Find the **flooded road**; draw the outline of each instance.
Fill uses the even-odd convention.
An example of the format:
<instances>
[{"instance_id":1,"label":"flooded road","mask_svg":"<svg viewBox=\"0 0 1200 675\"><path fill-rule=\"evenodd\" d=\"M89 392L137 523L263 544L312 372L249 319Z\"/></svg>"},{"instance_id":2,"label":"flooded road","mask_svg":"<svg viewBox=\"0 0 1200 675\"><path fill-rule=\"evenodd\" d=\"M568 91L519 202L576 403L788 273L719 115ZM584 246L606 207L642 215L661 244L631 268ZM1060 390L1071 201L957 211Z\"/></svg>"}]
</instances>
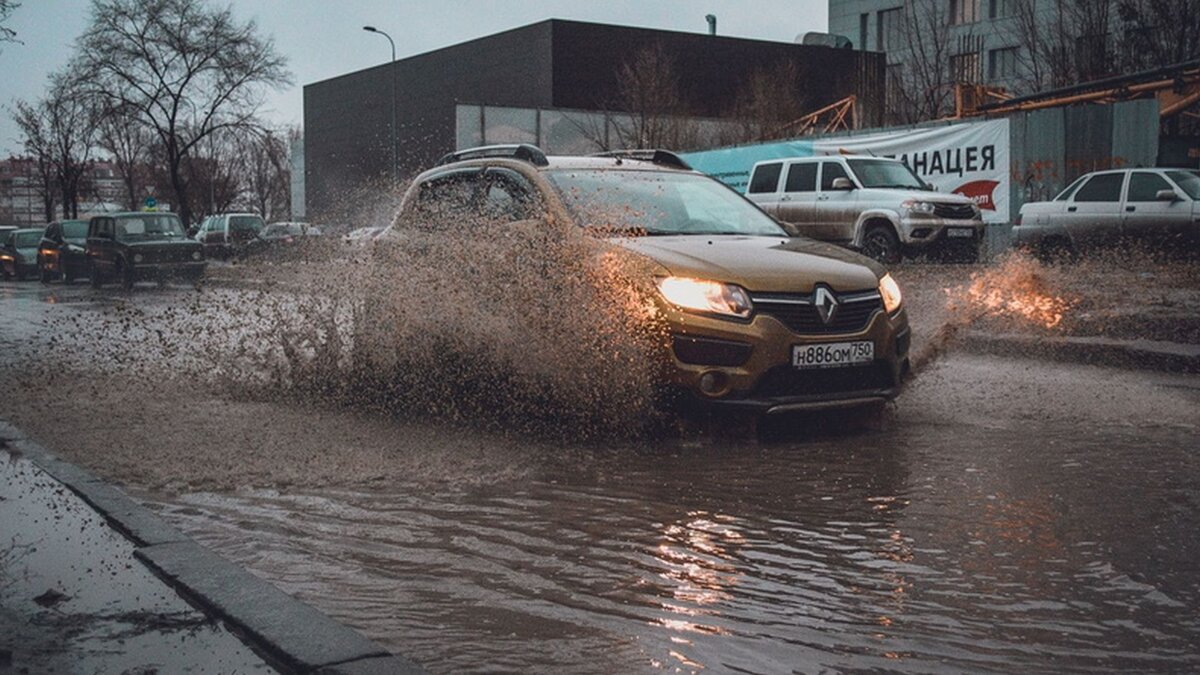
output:
<instances>
[{"instance_id":1,"label":"flooded road","mask_svg":"<svg viewBox=\"0 0 1200 675\"><path fill-rule=\"evenodd\" d=\"M909 387L880 431L811 430L813 420L795 419L758 440L698 438L565 446L287 404L231 401L180 384L132 387L107 374L102 385L123 404L105 410L105 424L45 423L40 412L63 396L82 416L96 405L87 395L8 392L2 412L56 450L120 481L205 545L436 672L491 671L929 672L1200 671L1200 458L1200 378L960 354L951 351ZM69 289L79 308L38 300L45 291L26 284L0 302L9 367L46 343L36 327L49 310L70 318L105 307L88 289ZM121 432L124 419L165 425L165 437L188 448L180 455L145 430ZM164 297L151 291L135 301L150 307ZM225 465L244 472L245 483L231 483Z\"/></svg>"}]
</instances>

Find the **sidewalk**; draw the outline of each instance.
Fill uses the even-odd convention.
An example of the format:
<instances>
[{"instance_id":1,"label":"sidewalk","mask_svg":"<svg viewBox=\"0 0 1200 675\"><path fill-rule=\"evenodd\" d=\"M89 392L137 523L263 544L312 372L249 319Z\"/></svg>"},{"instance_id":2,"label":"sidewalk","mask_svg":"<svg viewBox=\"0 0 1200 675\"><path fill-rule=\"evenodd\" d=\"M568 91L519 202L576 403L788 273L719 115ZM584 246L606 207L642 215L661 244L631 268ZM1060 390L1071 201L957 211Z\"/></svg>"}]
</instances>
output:
<instances>
[{"instance_id":1,"label":"sidewalk","mask_svg":"<svg viewBox=\"0 0 1200 675\"><path fill-rule=\"evenodd\" d=\"M205 549L114 488L75 466L61 461L0 420L0 672L225 672L421 673L416 666Z\"/></svg>"}]
</instances>

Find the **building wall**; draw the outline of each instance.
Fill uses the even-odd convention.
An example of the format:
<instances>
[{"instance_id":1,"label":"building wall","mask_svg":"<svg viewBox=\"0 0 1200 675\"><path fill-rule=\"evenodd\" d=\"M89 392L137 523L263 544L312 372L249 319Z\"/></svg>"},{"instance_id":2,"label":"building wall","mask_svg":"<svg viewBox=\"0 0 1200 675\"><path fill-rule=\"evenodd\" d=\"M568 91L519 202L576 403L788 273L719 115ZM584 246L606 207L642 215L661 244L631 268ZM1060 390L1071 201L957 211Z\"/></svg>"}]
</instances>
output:
<instances>
[{"instance_id":1,"label":"building wall","mask_svg":"<svg viewBox=\"0 0 1200 675\"><path fill-rule=\"evenodd\" d=\"M611 109L619 89L617 70L641 48L658 42L675 58L689 99L696 102L696 116L727 115L741 86L755 70L788 58L797 60L802 72L812 73L809 99L818 107L849 94L859 94L859 111L865 123L875 124L880 107L876 103L883 72L881 56L850 50L565 21L550 20L313 84L304 87L306 210L311 217L324 218L330 211L388 189L392 78L397 87L397 176L403 178L431 165L440 155L456 149L456 129L470 126L457 119L457 104L483 104L487 115L512 117L503 123L514 128L511 140L537 136L536 130L524 130L533 108ZM494 116L486 122L490 129L499 121ZM386 54L386 44L370 45ZM363 39L384 40L364 34Z\"/></svg>"},{"instance_id":2,"label":"building wall","mask_svg":"<svg viewBox=\"0 0 1200 675\"><path fill-rule=\"evenodd\" d=\"M855 49L886 52L888 65L904 64L908 45L904 40L888 42L881 13L900 8L904 12L925 12L920 21L923 27L930 16L938 18L949 36L949 54L978 53L980 83L1004 87L1012 91L1019 91L1021 84L1027 77L1024 67L1026 59L1022 52L998 53L1007 49L1022 49L1016 21L1012 17L1013 0L829 0L829 32L849 38ZM975 19L955 26L950 23L952 5L958 2L967 3L976 2L973 12ZM1052 10L1053 0L1044 0L1037 5L1039 13L1046 17Z\"/></svg>"}]
</instances>

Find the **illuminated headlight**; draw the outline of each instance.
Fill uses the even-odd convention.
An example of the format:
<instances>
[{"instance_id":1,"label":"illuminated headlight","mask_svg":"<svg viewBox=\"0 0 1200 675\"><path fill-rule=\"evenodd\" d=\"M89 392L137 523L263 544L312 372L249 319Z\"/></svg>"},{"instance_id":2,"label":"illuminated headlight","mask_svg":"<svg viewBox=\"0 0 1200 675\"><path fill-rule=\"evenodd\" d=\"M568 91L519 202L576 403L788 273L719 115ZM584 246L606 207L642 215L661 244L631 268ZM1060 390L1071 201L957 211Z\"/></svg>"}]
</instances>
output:
<instances>
[{"instance_id":1,"label":"illuminated headlight","mask_svg":"<svg viewBox=\"0 0 1200 675\"><path fill-rule=\"evenodd\" d=\"M934 203L914 200L907 200L901 204L912 213L927 215L930 215L934 213L935 207Z\"/></svg>"},{"instance_id":2,"label":"illuminated headlight","mask_svg":"<svg viewBox=\"0 0 1200 675\"><path fill-rule=\"evenodd\" d=\"M198 261L202 260L202 253L199 251L194 251L191 256L193 260Z\"/></svg>"},{"instance_id":3,"label":"illuminated headlight","mask_svg":"<svg viewBox=\"0 0 1200 675\"><path fill-rule=\"evenodd\" d=\"M668 301L681 308L741 318L748 318L752 310L752 305L748 294L739 286L714 281L679 277L666 277L658 279L657 285L662 296Z\"/></svg>"},{"instance_id":4,"label":"illuminated headlight","mask_svg":"<svg viewBox=\"0 0 1200 675\"><path fill-rule=\"evenodd\" d=\"M881 295L885 309L890 314L895 312L900 308L902 301L902 295L898 284L889 273L880 278L878 289Z\"/></svg>"},{"instance_id":5,"label":"illuminated headlight","mask_svg":"<svg viewBox=\"0 0 1200 675\"><path fill-rule=\"evenodd\" d=\"M144 258L143 254L138 253L133 255L133 262L135 263L139 263L143 262Z\"/></svg>"}]
</instances>

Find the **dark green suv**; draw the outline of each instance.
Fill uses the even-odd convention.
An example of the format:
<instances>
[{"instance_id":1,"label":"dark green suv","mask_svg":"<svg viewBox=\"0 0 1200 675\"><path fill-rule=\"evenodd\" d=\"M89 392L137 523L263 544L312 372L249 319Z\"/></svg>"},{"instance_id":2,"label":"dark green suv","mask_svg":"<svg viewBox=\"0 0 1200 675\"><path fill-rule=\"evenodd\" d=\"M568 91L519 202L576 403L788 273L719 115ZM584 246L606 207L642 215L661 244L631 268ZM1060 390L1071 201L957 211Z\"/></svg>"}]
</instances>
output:
<instances>
[{"instance_id":1,"label":"dark green suv","mask_svg":"<svg viewBox=\"0 0 1200 675\"><path fill-rule=\"evenodd\" d=\"M106 280L118 280L124 289L131 289L138 280L153 280L162 284L173 277L196 284L203 275L206 265L202 244L186 238L184 229L178 217L172 213L148 212L105 214L92 218L89 224L86 248L89 274L93 286L100 287Z\"/></svg>"}]
</instances>

